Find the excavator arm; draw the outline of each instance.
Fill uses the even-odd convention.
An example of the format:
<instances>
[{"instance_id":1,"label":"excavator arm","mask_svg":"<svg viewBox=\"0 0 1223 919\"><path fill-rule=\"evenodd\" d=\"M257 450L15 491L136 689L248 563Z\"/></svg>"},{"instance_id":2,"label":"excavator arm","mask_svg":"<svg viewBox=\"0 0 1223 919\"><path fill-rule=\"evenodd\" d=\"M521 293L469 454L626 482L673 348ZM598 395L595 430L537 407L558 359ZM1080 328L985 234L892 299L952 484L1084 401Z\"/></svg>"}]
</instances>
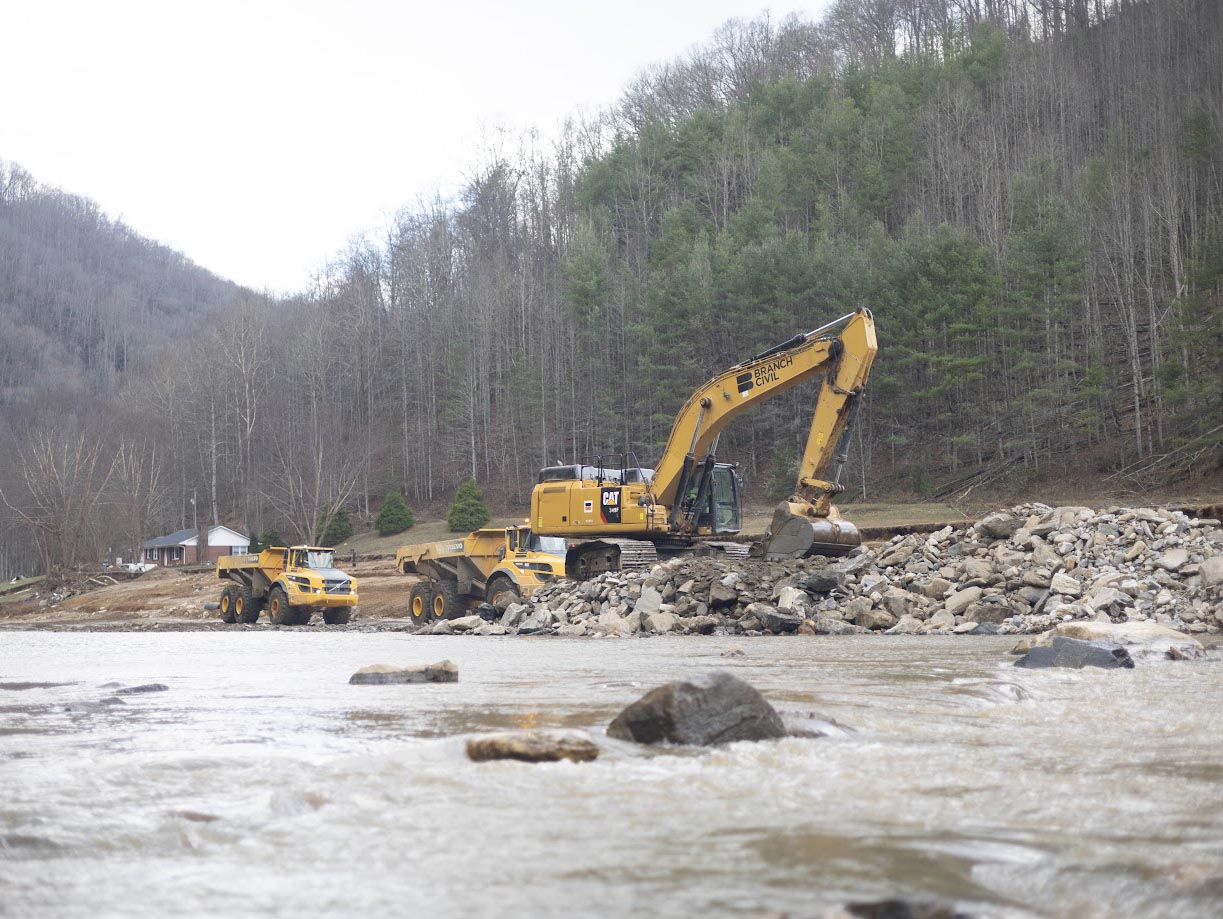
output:
<instances>
[{"instance_id":1,"label":"excavator arm","mask_svg":"<svg viewBox=\"0 0 1223 919\"><path fill-rule=\"evenodd\" d=\"M808 550L813 542L836 543L842 540L834 528L809 525L807 521L824 520L836 514L831 505L832 496L842 490L838 482L857 399L867 380L877 348L873 317L864 307L808 333L801 334L715 376L691 396L677 416L652 483L656 502L671 507L673 519L681 510L685 493L706 487L707 470L712 468L712 455L721 432L736 416L812 377L824 375L802 461L795 495L778 507L764 550L768 554L795 554ZM827 471L836 462L830 478Z\"/></svg>"}]
</instances>

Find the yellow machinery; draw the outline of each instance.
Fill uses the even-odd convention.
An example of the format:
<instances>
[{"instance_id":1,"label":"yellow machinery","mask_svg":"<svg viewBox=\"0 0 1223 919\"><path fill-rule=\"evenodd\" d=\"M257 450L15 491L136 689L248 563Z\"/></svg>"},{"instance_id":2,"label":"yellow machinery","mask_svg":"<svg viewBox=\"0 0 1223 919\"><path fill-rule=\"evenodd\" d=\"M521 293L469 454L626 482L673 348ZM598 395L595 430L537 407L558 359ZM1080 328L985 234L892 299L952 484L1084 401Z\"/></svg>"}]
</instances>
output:
<instances>
[{"instance_id":1,"label":"yellow machinery","mask_svg":"<svg viewBox=\"0 0 1223 919\"><path fill-rule=\"evenodd\" d=\"M257 554L220 557L216 566L217 577L230 582L223 588L219 608L224 622L256 623L265 608L272 621L279 625L308 624L314 609L321 609L325 624L346 624L358 602L355 579L334 567L334 549L296 545L290 548L274 547Z\"/></svg>"},{"instance_id":2,"label":"yellow machinery","mask_svg":"<svg viewBox=\"0 0 1223 919\"><path fill-rule=\"evenodd\" d=\"M738 533L741 519L740 480L732 464L717 463L714 454L721 432L734 417L810 378L823 376L794 495L777 506L769 532L756 550L766 557L777 558L816 554L843 554L862 542L857 528L840 518L831 498L844 489L838 482L845 461L853 415L877 350L873 316L865 307L824 326L788 340L718 374L693 393L678 414L656 470L644 469L626 458L618 465L571 465L545 468L532 492L530 521L536 534L570 538L565 567L570 577L583 580L602 571L653 564L660 556L690 549L699 541L732 555L747 555L746 545L713 542L708 538Z\"/></svg>"},{"instance_id":3,"label":"yellow machinery","mask_svg":"<svg viewBox=\"0 0 1223 919\"><path fill-rule=\"evenodd\" d=\"M565 574L564 563L566 543L562 538L538 536L527 526L479 529L462 538L401 547L396 554L396 566L401 573L418 576L410 591L409 608L412 619L420 623L462 615L469 606L482 602L495 604L500 595L511 594L516 599L528 596L544 584Z\"/></svg>"}]
</instances>

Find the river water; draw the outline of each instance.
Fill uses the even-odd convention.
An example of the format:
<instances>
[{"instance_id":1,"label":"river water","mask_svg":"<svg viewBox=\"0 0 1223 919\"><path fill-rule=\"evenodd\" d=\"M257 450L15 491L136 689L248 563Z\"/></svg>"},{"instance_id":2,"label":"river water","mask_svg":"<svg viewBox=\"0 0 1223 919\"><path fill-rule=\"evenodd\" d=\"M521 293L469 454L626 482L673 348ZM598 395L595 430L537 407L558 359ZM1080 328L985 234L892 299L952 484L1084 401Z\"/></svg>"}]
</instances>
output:
<instances>
[{"instance_id":1,"label":"river water","mask_svg":"<svg viewBox=\"0 0 1223 919\"><path fill-rule=\"evenodd\" d=\"M1223 916L1223 662L1160 663L1131 671L1025 671L1013 667L1005 640L921 637L598 640L454 638L348 633L82 633L0 632L0 915L18 917L316 916L563 917L819 916L832 904L897 895L955 901L975 916ZM791 720L819 711L856 730L843 736L735 745L704 751L650 751L608 740L602 730L618 710L653 685L723 667L757 686ZM488 730L557 726L587 729L605 749L591 764L470 763L464 755L464 737ZM350 673L369 663L417 664L444 659L459 664L459 684L349 687ZM111 683L165 683L170 690L99 706ZM16 689L29 680L69 685ZM734 645L744 657L721 658Z\"/></svg>"}]
</instances>

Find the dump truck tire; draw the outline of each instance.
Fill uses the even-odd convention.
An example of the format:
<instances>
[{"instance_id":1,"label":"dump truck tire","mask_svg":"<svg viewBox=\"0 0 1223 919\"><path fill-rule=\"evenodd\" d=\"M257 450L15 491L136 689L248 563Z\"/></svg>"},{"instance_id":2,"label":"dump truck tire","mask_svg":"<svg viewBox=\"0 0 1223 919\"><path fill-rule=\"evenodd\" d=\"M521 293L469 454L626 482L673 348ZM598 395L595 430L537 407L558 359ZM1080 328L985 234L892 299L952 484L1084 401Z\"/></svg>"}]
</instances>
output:
<instances>
[{"instance_id":1,"label":"dump truck tire","mask_svg":"<svg viewBox=\"0 0 1223 919\"><path fill-rule=\"evenodd\" d=\"M353 611L349 608L327 608L323 610L323 615L324 623L328 625L340 625L349 624L351 617Z\"/></svg>"},{"instance_id":2,"label":"dump truck tire","mask_svg":"<svg viewBox=\"0 0 1223 919\"><path fill-rule=\"evenodd\" d=\"M306 606L296 606L292 608L293 610L293 624L305 626L309 624L314 611L312 607Z\"/></svg>"},{"instance_id":3,"label":"dump truck tire","mask_svg":"<svg viewBox=\"0 0 1223 919\"><path fill-rule=\"evenodd\" d=\"M237 597L237 590L232 584L224 588L221 595L218 607L222 621L226 623L231 624L237 621L235 608Z\"/></svg>"},{"instance_id":4,"label":"dump truck tire","mask_svg":"<svg viewBox=\"0 0 1223 919\"><path fill-rule=\"evenodd\" d=\"M421 581L413 584L409 594L408 609L411 620L419 626L433 621L432 603L433 599L433 589L429 582Z\"/></svg>"},{"instance_id":5,"label":"dump truck tire","mask_svg":"<svg viewBox=\"0 0 1223 919\"><path fill-rule=\"evenodd\" d=\"M485 598L487 603L496 606L498 595L508 593L513 595L513 602L518 602L521 598L520 591L511 579L503 575L497 575L490 579L486 585Z\"/></svg>"},{"instance_id":6,"label":"dump truck tire","mask_svg":"<svg viewBox=\"0 0 1223 919\"><path fill-rule=\"evenodd\" d=\"M279 587L273 587L268 596L267 609L273 623L277 625L290 625L295 623L295 612L289 604L286 593Z\"/></svg>"},{"instance_id":7,"label":"dump truck tire","mask_svg":"<svg viewBox=\"0 0 1223 919\"><path fill-rule=\"evenodd\" d=\"M252 590L248 587L235 589L236 594L233 609L238 622L246 624L252 624L257 622L261 611L260 602L253 598Z\"/></svg>"},{"instance_id":8,"label":"dump truck tire","mask_svg":"<svg viewBox=\"0 0 1223 919\"><path fill-rule=\"evenodd\" d=\"M457 581L447 579L437 582L432 607L435 620L455 618L463 613L464 607L458 587Z\"/></svg>"}]
</instances>

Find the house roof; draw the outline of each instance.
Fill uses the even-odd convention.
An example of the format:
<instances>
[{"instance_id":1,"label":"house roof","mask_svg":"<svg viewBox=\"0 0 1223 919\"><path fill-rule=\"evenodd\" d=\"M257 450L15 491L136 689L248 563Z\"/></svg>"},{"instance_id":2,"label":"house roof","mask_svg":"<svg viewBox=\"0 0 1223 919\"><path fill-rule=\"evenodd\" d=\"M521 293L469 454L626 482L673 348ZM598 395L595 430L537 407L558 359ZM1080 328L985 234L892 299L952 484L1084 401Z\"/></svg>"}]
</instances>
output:
<instances>
[{"instance_id":1,"label":"house roof","mask_svg":"<svg viewBox=\"0 0 1223 919\"><path fill-rule=\"evenodd\" d=\"M195 529L184 529L168 535L154 538L149 540L144 543L144 548L152 548L173 547L181 545L186 541L196 535Z\"/></svg>"},{"instance_id":2,"label":"house roof","mask_svg":"<svg viewBox=\"0 0 1223 919\"><path fill-rule=\"evenodd\" d=\"M167 547L192 546L197 545L197 533L195 529L185 529L167 535L154 538L147 541L143 544L143 548L150 549ZM249 544L249 538L243 534L222 525L215 525L208 530L209 538L209 544L213 544L211 537L218 531L223 531L236 537L245 544Z\"/></svg>"}]
</instances>

